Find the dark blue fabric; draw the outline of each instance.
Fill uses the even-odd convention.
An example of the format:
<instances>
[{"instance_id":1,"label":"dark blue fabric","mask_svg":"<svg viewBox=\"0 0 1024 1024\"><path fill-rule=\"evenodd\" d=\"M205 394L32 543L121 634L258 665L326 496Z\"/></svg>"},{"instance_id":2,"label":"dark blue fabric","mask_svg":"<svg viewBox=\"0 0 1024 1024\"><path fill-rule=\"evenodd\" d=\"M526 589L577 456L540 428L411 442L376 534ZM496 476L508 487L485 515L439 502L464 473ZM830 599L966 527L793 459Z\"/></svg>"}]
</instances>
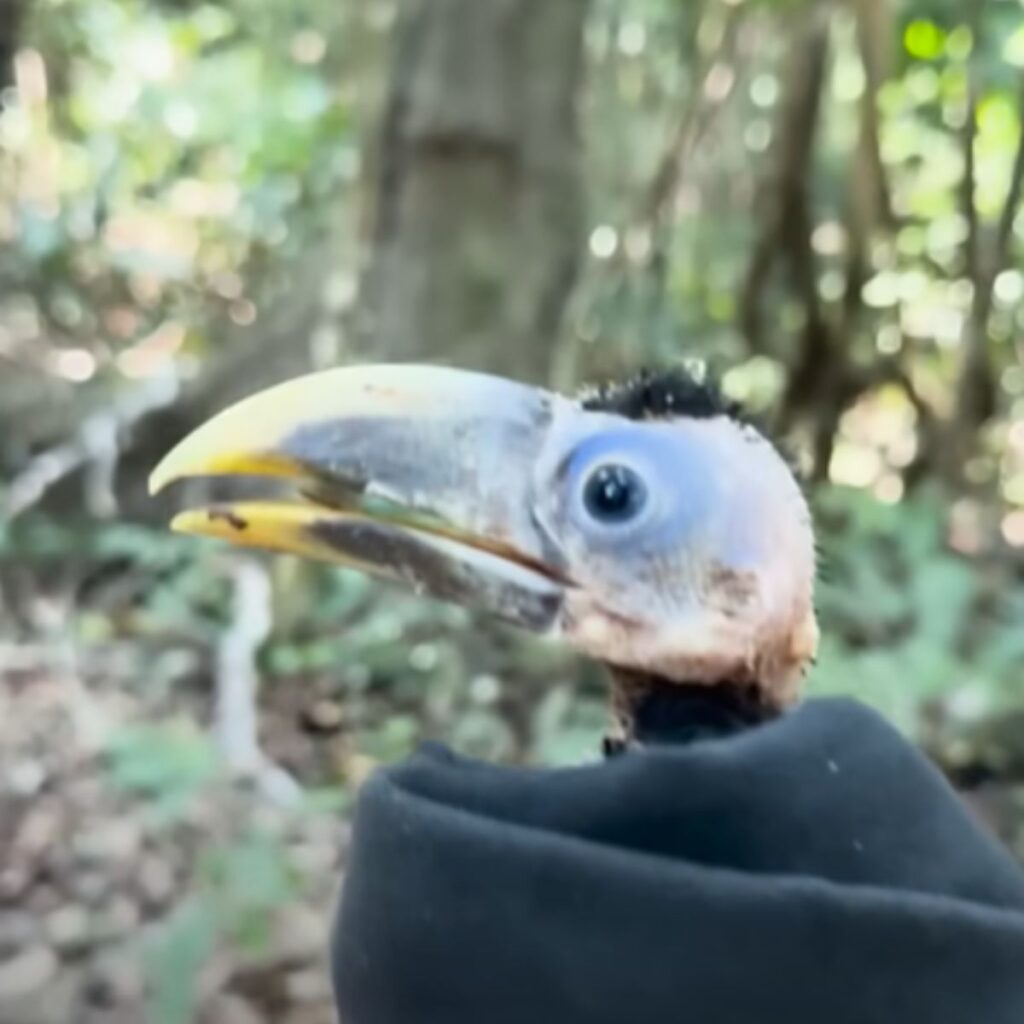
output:
<instances>
[{"instance_id":1,"label":"dark blue fabric","mask_svg":"<svg viewBox=\"0 0 1024 1024\"><path fill-rule=\"evenodd\" d=\"M374 776L361 795L334 946L335 985L343 1024L521 1024L663 1024L1024 1024L1024 874L979 826L935 769L874 713L850 701L811 701L784 718L729 738L632 752L601 764L557 771L500 768L456 757L436 746Z\"/></svg>"}]
</instances>

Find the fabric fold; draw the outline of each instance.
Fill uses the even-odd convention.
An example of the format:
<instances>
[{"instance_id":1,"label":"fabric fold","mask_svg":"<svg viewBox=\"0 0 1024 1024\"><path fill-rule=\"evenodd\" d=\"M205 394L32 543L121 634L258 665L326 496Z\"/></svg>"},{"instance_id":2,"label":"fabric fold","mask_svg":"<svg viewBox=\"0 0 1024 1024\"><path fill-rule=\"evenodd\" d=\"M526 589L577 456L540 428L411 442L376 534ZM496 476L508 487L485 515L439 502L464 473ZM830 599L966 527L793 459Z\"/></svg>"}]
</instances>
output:
<instances>
[{"instance_id":1,"label":"fabric fold","mask_svg":"<svg viewBox=\"0 0 1024 1024\"><path fill-rule=\"evenodd\" d=\"M1024 874L976 822L932 766L877 716L854 702L812 701L778 721L728 739L634 752L601 764L556 771L501 768L457 757L435 746L373 777L361 795L335 938L335 987L344 1024L547 1021L553 1024L690 1021L696 1024L880 1024L1021 1024L1024 1020Z\"/></svg>"}]
</instances>

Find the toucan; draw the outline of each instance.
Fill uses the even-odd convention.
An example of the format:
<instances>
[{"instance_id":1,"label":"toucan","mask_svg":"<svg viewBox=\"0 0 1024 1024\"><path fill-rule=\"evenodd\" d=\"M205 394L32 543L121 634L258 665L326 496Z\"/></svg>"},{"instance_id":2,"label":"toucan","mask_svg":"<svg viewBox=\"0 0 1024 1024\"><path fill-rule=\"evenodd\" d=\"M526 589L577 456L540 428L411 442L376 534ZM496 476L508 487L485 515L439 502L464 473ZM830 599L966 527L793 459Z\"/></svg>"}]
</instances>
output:
<instances>
[{"instance_id":1,"label":"toucan","mask_svg":"<svg viewBox=\"0 0 1024 1024\"><path fill-rule=\"evenodd\" d=\"M773 717L793 703L818 639L813 600L815 545L808 505L789 464L774 444L706 377L683 370L649 374L573 397L478 373L431 366L370 364L307 375L250 397L212 419L171 451L150 478L154 492L183 477L245 474L283 479L295 486L293 500L218 504L180 514L172 525L181 531L351 566L557 638L612 668L615 720L606 746L673 740L742 728Z\"/></svg>"}]
</instances>

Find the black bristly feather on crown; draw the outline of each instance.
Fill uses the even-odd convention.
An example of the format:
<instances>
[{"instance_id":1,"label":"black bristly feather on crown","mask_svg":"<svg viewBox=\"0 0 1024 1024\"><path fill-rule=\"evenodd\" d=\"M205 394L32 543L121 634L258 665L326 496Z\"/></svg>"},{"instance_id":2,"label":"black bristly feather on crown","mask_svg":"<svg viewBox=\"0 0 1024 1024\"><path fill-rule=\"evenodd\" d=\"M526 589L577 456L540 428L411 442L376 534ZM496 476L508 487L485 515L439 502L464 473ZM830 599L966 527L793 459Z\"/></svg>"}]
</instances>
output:
<instances>
[{"instance_id":1,"label":"black bristly feather on crown","mask_svg":"<svg viewBox=\"0 0 1024 1024\"><path fill-rule=\"evenodd\" d=\"M716 381L709 377L699 377L681 367L659 371L645 370L624 382L605 384L582 395L582 405L586 410L612 413L634 420L662 419L683 416L700 419L723 415L742 423L750 422L741 406L724 395Z\"/></svg>"}]
</instances>

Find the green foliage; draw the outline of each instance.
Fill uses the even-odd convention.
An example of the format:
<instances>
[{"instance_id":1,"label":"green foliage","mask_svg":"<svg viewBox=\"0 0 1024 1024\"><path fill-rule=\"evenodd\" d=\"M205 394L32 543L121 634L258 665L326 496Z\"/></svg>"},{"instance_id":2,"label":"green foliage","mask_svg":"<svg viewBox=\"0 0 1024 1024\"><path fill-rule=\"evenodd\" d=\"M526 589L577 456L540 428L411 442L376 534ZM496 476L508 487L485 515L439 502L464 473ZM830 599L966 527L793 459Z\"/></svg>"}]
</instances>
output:
<instances>
[{"instance_id":1,"label":"green foliage","mask_svg":"<svg viewBox=\"0 0 1024 1024\"><path fill-rule=\"evenodd\" d=\"M145 724L123 729L111 739L107 752L111 774L115 783L127 790L136 792L148 798L151 811L158 820L170 820L180 815L192 797L213 780L217 769L217 760L209 737L200 732L194 723L183 720L164 724Z\"/></svg>"},{"instance_id":2,"label":"green foliage","mask_svg":"<svg viewBox=\"0 0 1024 1024\"><path fill-rule=\"evenodd\" d=\"M152 992L150 1014L154 1024L188 1024L193 1020L198 998L197 986L200 971L215 947L218 925L215 907L200 898L194 898L180 905L146 949L144 958Z\"/></svg>"},{"instance_id":3,"label":"green foliage","mask_svg":"<svg viewBox=\"0 0 1024 1024\"><path fill-rule=\"evenodd\" d=\"M534 737L531 757L541 763L555 765L570 765L583 763L592 760L603 736L608 732L609 715L607 701L587 697L579 688L563 683L549 688L538 702L532 713L531 730ZM598 680L600 687L604 688L604 680Z\"/></svg>"},{"instance_id":4,"label":"green foliage","mask_svg":"<svg viewBox=\"0 0 1024 1024\"><path fill-rule=\"evenodd\" d=\"M297 880L287 861L281 841L253 830L236 841L214 848L208 853L196 893L181 902L158 929L145 950L144 961L151 994L150 1013L155 1024L185 1024L194 1019L201 971L219 944L228 941L250 953L260 953L266 948L273 914L297 897Z\"/></svg>"},{"instance_id":5,"label":"green foliage","mask_svg":"<svg viewBox=\"0 0 1024 1024\"><path fill-rule=\"evenodd\" d=\"M930 704L958 693L970 692L984 707L994 708L1020 688L1024 649L1017 616L1024 600L1024 588L1011 589L1009 575L996 570L1004 585L994 589L990 573L949 550L945 535L945 509L937 499L924 495L898 505L883 505L853 490L835 490L818 496L818 515L823 539L822 576L818 600L824 635L820 661L814 675L814 689L820 693L846 693L871 702L909 732L917 730Z\"/></svg>"},{"instance_id":6,"label":"green foliage","mask_svg":"<svg viewBox=\"0 0 1024 1024\"><path fill-rule=\"evenodd\" d=\"M296 897L297 880L287 861L285 851L280 841L260 832L251 832L235 843L209 853L205 869L205 886L216 913L219 928L236 943L245 948L258 951L266 946L272 913Z\"/></svg>"},{"instance_id":7,"label":"green foliage","mask_svg":"<svg viewBox=\"0 0 1024 1024\"><path fill-rule=\"evenodd\" d=\"M38 358L65 374L96 404L165 366L183 348L217 347L207 324L250 323L259 312L253 299L268 267L285 265L323 233L322 209L351 187L358 161L352 99L338 84L332 67L351 47L363 46L345 70L352 74L367 51L358 18L324 4L297 9L242 0L229 4L152 4L134 0L44 0L31 6L24 42L35 59L25 61L25 89L6 93L0 112L0 310L17 309ZM77 346L71 364L61 363L71 345Z\"/></svg>"}]
</instances>

